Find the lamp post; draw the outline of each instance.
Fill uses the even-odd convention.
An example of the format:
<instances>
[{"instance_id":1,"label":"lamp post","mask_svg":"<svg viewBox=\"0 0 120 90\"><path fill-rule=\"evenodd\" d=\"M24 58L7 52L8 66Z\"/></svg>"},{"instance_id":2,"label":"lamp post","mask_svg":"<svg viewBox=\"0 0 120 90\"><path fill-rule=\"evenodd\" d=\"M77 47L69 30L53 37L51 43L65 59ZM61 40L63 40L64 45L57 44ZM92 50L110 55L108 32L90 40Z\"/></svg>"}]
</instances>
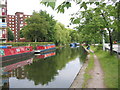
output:
<instances>
[{"instance_id":1,"label":"lamp post","mask_svg":"<svg viewBox=\"0 0 120 90\"><path fill-rule=\"evenodd\" d=\"M102 41L103 47L103 51L105 51L105 41L104 32L105 28L104 27L102 34Z\"/></svg>"},{"instance_id":2,"label":"lamp post","mask_svg":"<svg viewBox=\"0 0 120 90\"><path fill-rule=\"evenodd\" d=\"M102 37L103 41L102 39L103 45L103 49L105 52L105 40L104 33L103 31Z\"/></svg>"}]
</instances>

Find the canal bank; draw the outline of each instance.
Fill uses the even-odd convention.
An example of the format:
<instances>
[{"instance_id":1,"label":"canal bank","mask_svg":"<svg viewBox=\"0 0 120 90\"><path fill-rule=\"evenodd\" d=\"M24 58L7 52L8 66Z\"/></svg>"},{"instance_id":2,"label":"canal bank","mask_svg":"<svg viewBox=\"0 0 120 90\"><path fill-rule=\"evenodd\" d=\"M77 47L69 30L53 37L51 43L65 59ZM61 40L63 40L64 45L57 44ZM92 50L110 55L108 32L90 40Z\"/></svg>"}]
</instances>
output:
<instances>
[{"instance_id":1,"label":"canal bank","mask_svg":"<svg viewBox=\"0 0 120 90\"><path fill-rule=\"evenodd\" d=\"M86 59L87 59L83 66L80 70L78 74L75 79L70 88L105 88L104 82L103 77L104 79L104 74L98 59L96 55L95 56L94 51L91 50L89 51L85 49L89 54L88 54Z\"/></svg>"},{"instance_id":2,"label":"canal bank","mask_svg":"<svg viewBox=\"0 0 120 90\"><path fill-rule=\"evenodd\" d=\"M90 55L87 55L86 61L85 62L82 67L79 71L73 82L70 87L71 88L82 88L82 86L84 82L84 77L85 71L88 65L88 61L90 57Z\"/></svg>"},{"instance_id":3,"label":"canal bank","mask_svg":"<svg viewBox=\"0 0 120 90\"><path fill-rule=\"evenodd\" d=\"M93 50L94 50L94 52L93 51L92 52L93 54L95 52L95 54L92 55L94 60L94 68L86 73L89 74L90 76L86 81L83 80L87 79L84 77L85 72L86 72L85 69L83 70L82 68L84 68L84 67L85 65L86 64L87 64L87 69L89 65L89 61L91 61L91 60L88 60L92 57L91 56L88 58L87 59L88 62L86 63L84 64L83 66L79 72L75 79L70 88L118 88L118 59L116 55L112 55L112 56L108 53L110 52L106 52L101 50L96 47L92 47L92 50ZM85 86L82 86L82 82L84 85L84 82L85 82Z\"/></svg>"}]
</instances>

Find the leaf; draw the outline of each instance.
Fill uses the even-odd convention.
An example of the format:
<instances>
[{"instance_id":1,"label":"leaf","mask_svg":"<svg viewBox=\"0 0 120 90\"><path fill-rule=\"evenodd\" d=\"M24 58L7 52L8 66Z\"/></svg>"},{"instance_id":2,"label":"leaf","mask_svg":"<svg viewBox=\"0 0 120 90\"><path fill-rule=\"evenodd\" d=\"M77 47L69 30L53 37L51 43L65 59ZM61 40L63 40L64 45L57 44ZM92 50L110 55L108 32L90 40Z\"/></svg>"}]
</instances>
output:
<instances>
[{"instance_id":1,"label":"leaf","mask_svg":"<svg viewBox=\"0 0 120 90\"><path fill-rule=\"evenodd\" d=\"M48 6L52 7L53 10L55 7L55 2L50 2L49 1Z\"/></svg>"},{"instance_id":2,"label":"leaf","mask_svg":"<svg viewBox=\"0 0 120 90\"><path fill-rule=\"evenodd\" d=\"M80 18L78 18L74 20L73 23L74 24L79 24L80 22Z\"/></svg>"},{"instance_id":3,"label":"leaf","mask_svg":"<svg viewBox=\"0 0 120 90\"><path fill-rule=\"evenodd\" d=\"M82 3L80 8L82 8L83 7L86 11L87 7L87 6L85 2Z\"/></svg>"},{"instance_id":4,"label":"leaf","mask_svg":"<svg viewBox=\"0 0 120 90\"><path fill-rule=\"evenodd\" d=\"M53 1L55 2L51 2L43 0L39 3L43 4L48 7L49 5L53 10L55 8L56 0Z\"/></svg>"},{"instance_id":5,"label":"leaf","mask_svg":"<svg viewBox=\"0 0 120 90\"><path fill-rule=\"evenodd\" d=\"M70 6L71 8L71 3L70 2L66 2L66 4L67 10Z\"/></svg>"},{"instance_id":6,"label":"leaf","mask_svg":"<svg viewBox=\"0 0 120 90\"><path fill-rule=\"evenodd\" d=\"M99 2L95 2L96 5L99 5Z\"/></svg>"}]
</instances>

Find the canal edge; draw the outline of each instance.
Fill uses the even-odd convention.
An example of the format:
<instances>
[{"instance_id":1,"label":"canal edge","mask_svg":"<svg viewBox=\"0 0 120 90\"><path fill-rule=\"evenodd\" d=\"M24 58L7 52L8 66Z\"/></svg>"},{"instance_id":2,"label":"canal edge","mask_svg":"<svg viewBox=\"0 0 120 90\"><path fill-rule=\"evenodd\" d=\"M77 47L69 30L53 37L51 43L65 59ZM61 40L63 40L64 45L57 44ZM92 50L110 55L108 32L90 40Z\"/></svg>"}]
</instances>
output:
<instances>
[{"instance_id":1,"label":"canal edge","mask_svg":"<svg viewBox=\"0 0 120 90\"><path fill-rule=\"evenodd\" d=\"M74 80L70 86L70 88L82 88L82 86L84 82L84 77L85 71L88 65L88 60L89 62L90 55L88 54L85 62L79 71ZM88 53L89 53L88 50L87 50L84 48Z\"/></svg>"}]
</instances>

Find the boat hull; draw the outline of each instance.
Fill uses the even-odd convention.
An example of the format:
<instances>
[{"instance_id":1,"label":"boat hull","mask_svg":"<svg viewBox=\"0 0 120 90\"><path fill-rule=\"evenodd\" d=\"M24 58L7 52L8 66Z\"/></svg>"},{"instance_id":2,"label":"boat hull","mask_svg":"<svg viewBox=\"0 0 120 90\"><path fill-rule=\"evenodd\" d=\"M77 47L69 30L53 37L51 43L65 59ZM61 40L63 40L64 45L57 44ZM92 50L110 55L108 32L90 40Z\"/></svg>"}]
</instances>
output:
<instances>
[{"instance_id":1,"label":"boat hull","mask_svg":"<svg viewBox=\"0 0 120 90\"><path fill-rule=\"evenodd\" d=\"M56 48L51 48L49 49L39 50L35 50L34 53L36 54L40 53L39 54L47 53L50 52L55 51Z\"/></svg>"}]
</instances>

